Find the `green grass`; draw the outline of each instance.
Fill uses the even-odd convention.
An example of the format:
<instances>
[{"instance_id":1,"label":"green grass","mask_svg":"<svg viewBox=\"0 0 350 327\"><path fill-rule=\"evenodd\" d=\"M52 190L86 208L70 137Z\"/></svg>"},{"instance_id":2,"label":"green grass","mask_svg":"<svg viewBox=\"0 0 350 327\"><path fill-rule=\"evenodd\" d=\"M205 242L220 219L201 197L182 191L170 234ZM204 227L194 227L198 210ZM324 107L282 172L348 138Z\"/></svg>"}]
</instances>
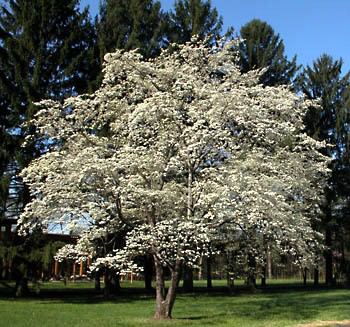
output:
<instances>
[{"instance_id":1,"label":"green grass","mask_svg":"<svg viewBox=\"0 0 350 327\"><path fill-rule=\"evenodd\" d=\"M299 324L319 320L341 320L350 319L350 290L340 289L323 290L286 289L277 288L254 294L242 293L231 296L218 292L206 293L200 292L192 294L179 294L175 304L172 321L157 322L152 319L154 307L154 300L152 296L130 291L129 295L122 295L107 301L97 295L80 288L82 284L86 286L92 283L77 282L74 287L83 292L62 292L62 285L55 283L45 284L42 296L23 299L0 298L0 326L9 327L45 327L66 327L70 326L85 327L96 326L100 327L129 326L157 326L161 327L166 326L244 326L295 326ZM57 293L51 293L49 291L56 288ZM142 282L134 282L134 286ZM61 286L61 294L58 293Z\"/></svg>"}]
</instances>

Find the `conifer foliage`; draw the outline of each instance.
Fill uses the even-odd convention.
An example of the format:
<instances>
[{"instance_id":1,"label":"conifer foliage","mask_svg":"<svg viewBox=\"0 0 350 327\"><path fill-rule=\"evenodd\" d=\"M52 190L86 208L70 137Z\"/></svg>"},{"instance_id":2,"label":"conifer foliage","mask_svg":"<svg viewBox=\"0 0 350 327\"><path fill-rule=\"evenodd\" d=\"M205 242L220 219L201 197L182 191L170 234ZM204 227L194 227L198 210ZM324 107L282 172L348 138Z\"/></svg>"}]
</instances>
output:
<instances>
[{"instance_id":1,"label":"conifer foliage","mask_svg":"<svg viewBox=\"0 0 350 327\"><path fill-rule=\"evenodd\" d=\"M0 101L1 109L1 137L5 140L1 144L1 194L1 212L2 218L8 218L11 205L11 219L19 216L21 209L30 199L28 190L18 178L19 170L25 166L34 158L46 150L48 144L46 138L38 139L33 138L33 142L21 148L25 135L34 135L35 127L29 123L25 127L24 123L29 122L36 110L34 102L44 98L50 98L62 102L64 98L89 90L89 81L94 79L90 65L90 60L93 56L95 33L86 10L80 13L77 0L9 0L2 3L0 9L0 22L1 66L0 83L1 97ZM28 276L29 272L31 254L25 246L26 242L16 238L12 244L10 239L1 241L5 251L1 251L2 254L12 252L11 262L22 262L20 271L16 273L18 279ZM18 207L14 213L14 203ZM33 252L35 242L31 242ZM4 262L8 259L3 257Z\"/></svg>"},{"instance_id":2,"label":"conifer foliage","mask_svg":"<svg viewBox=\"0 0 350 327\"><path fill-rule=\"evenodd\" d=\"M147 0L104 0L100 10L99 21L97 25L98 35L98 43L100 50L101 62L105 53L112 52L116 49L124 49L129 50L138 48L145 57L152 57L159 53L163 36L162 31L163 15L159 1Z\"/></svg>"},{"instance_id":3,"label":"conifer foliage","mask_svg":"<svg viewBox=\"0 0 350 327\"><path fill-rule=\"evenodd\" d=\"M261 78L261 82L265 85L273 85L290 84L292 81L298 69L295 56L290 62L284 53L285 49L283 42L270 25L265 22L258 19L254 19L240 28L240 35L243 40L240 46L241 69L244 72L254 69L260 69L265 68L266 70Z\"/></svg>"},{"instance_id":4,"label":"conifer foliage","mask_svg":"<svg viewBox=\"0 0 350 327\"><path fill-rule=\"evenodd\" d=\"M348 233L350 226L348 215L349 209L349 177L350 163L349 131L348 127L350 122L349 110L350 80L350 73L342 75L342 69L343 63L341 59L335 60L327 54L323 54L313 62L313 66L307 66L298 78L299 89L310 99L318 99L321 108L310 107L305 118L306 131L313 137L321 141L325 140L333 146L329 150L329 155L333 156L332 169L332 174L328 182L326 202L323 208L322 222L319 226L324 235L327 248L325 252L326 270L326 284L331 285L335 283L333 270L334 262L333 253L338 253L341 258L338 262L342 274L346 272L350 281L350 263L345 261L345 248L349 247Z\"/></svg>"},{"instance_id":5,"label":"conifer foliage","mask_svg":"<svg viewBox=\"0 0 350 327\"><path fill-rule=\"evenodd\" d=\"M166 35L168 42L182 43L189 42L194 35L196 35L202 39L208 37L213 41L220 36L222 30L223 20L221 16L219 16L217 9L212 7L210 1L206 0L176 0L174 4L174 9L167 13L165 25L166 27Z\"/></svg>"}]
</instances>

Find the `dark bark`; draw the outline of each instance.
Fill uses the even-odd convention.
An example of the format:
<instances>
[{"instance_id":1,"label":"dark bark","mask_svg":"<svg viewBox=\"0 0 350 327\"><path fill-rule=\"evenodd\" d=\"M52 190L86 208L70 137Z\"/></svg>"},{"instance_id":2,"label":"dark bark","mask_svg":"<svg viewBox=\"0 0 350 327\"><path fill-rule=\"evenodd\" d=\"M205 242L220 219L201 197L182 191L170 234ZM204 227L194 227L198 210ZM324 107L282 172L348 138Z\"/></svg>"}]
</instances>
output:
<instances>
[{"instance_id":1,"label":"dark bark","mask_svg":"<svg viewBox=\"0 0 350 327\"><path fill-rule=\"evenodd\" d=\"M147 290L151 290L154 288L152 288L153 266L152 257L147 255L147 256L144 257L144 273L145 289Z\"/></svg>"},{"instance_id":2,"label":"dark bark","mask_svg":"<svg viewBox=\"0 0 350 327\"><path fill-rule=\"evenodd\" d=\"M307 268L304 268L303 271L303 285L306 286L307 284Z\"/></svg>"},{"instance_id":3,"label":"dark bark","mask_svg":"<svg viewBox=\"0 0 350 327\"><path fill-rule=\"evenodd\" d=\"M113 294L117 294L120 288L120 284L119 277L116 273L107 269L106 268L104 275L104 285L105 283L104 290L104 297L108 298L110 296Z\"/></svg>"},{"instance_id":4,"label":"dark bark","mask_svg":"<svg viewBox=\"0 0 350 327\"><path fill-rule=\"evenodd\" d=\"M185 292L192 292L193 290L193 269L188 267L184 267L183 272L183 288Z\"/></svg>"},{"instance_id":5,"label":"dark bark","mask_svg":"<svg viewBox=\"0 0 350 327\"><path fill-rule=\"evenodd\" d=\"M326 228L325 239L325 244L328 248L326 250L324 255L325 259L325 282L327 286L332 286L334 282L333 279L333 268L332 251L331 247L332 245L332 234L330 229L328 225Z\"/></svg>"},{"instance_id":6,"label":"dark bark","mask_svg":"<svg viewBox=\"0 0 350 327\"><path fill-rule=\"evenodd\" d=\"M320 269L316 268L314 270L314 286L319 286L319 270Z\"/></svg>"},{"instance_id":7,"label":"dark bark","mask_svg":"<svg viewBox=\"0 0 350 327\"><path fill-rule=\"evenodd\" d=\"M248 273L247 282L248 287L252 289L252 290L256 289L256 278L255 274L256 268L256 261L253 255L249 255L248 258L248 263L249 269Z\"/></svg>"},{"instance_id":8,"label":"dark bark","mask_svg":"<svg viewBox=\"0 0 350 327\"><path fill-rule=\"evenodd\" d=\"M112 290L113 294L117 294L120 290L121 289L120 282L120 278L118 274L114 273L111 278L111 282Z\"/></svg>"},{"instance_id":9,"label":"dark bark","mask_svg":"<svg viewBox=\"0 0 350 327\"><path fill-rule=\"evenodd\" d=\"M29 293L28 280L26 277L22 277L16 280L15 291L15 296L17 297L21 297L26 295Z\"/></svg>"},{"instance_id":10,"label":"dark bark","mask_svg":"<svg viewBox=\"0 0 350 327\"><path fill-rule=\"evenodd\" d=\"M234 280L233 276L231 276L230 272L227 272L227 286L229 290L230 293L233 293L234 291Z\"/></svg>"},{"instance_id":11,"label":"dark bark","mask_svg":"<svg viewBox=\"0 0 350 327\"><path fill-rule=\"evenodd\" d=\"M268 259L266 258L264 262L263 271L261 279L261 285L262 287L266 287L266 283L268 274Z\"/></svg>"},{"instance_id":12,"label":"dark bark","mask_svg":"<svg viewBox=\"0 0 350 327\"><path fill-rule=\"evenodd\" d=\"M207 257L207 268L206 266L207 270L207 287L208 289L212 288L212 280L211 263L211 258L209 257Z\"/></svg>"},{"instance_id":13,"label":"dark bark","mask_svg":"<svg viewBox=\"0 0 350 327\"><path fill-rule=\"evenodd\" d=\"M251 290L255 290L256 288L256 280L255 276L254 276L250 274L247 279L247 285Z\"/></svg>"},{"instance_id":14,"label":"dark bark","mask_svg":"<svg viewBox=\"0 0 350 327\"><path fill-rule=\"evenodd\" d=\"M110 281L109 277L107 273L105 273L104 276L104 287L103 294L105 298L108 298L111 294L111 288Z\"/></svg>"},{"instance_id":15,"label":"dark bark","mask_svg":"<svg viewBox=\"0 0 350 327\"><path fill-rule=\"evenodd\" d=\"M98 293L101 289L101 280L100 282L101 275L100 271L96 271L94 277L94 287L95 291L98 291Z\"/></svg>"},{"instance_id":16,"label":"dark bark","mask_svg":"<svg viewBox=\"0 0 350 327\"><path fill-rule=\"evenodd\" d=\"M350 287L350 263L348 260L345 265L346 275L346 286L349 287Z\"/></svg>"},{"instance_id":17,"label":"dark bark","mask_svg":"<svg viewBox=\"0 0 350 327\"><path fill-rule=\"evenodd\" d=\"M340 264L340 271L345 275L345 279L347 276L347 266L345 250L345 242L343 238L344 237L341 237L340 242L341 259Z\"/></svg>"}]
</instances>

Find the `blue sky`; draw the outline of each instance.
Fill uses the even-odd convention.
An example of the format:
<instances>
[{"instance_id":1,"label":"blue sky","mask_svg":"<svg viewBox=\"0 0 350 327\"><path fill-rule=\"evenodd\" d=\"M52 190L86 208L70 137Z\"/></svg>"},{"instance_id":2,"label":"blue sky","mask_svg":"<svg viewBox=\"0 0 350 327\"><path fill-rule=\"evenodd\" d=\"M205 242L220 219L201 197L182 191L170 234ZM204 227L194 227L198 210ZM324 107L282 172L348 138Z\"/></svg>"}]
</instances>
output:
<instances>
[{"instance_id":1,"label":"blue sky","mask_svg":"<svg viewBox=\"0 0 350 327\"><path fill-rule=\"evenodd\" d=\"M217 8L219 12L223 17L225 30L228 26L233 26L237 33L241 26L254 18L258 18L267 21L281 37L284 41L288 57L292 57L296 53L300 64L311 64L317 57L323 53L331 54L335 59L342 57L344 61L344 72L350 70L350 0L239 0L212 0L212 6ZM99 0L81 0L81 6L89 5L93 16L98 12ZM162 8L167 11L173 7L174 0L161 0Z\"/></svg>"}]
</instances>

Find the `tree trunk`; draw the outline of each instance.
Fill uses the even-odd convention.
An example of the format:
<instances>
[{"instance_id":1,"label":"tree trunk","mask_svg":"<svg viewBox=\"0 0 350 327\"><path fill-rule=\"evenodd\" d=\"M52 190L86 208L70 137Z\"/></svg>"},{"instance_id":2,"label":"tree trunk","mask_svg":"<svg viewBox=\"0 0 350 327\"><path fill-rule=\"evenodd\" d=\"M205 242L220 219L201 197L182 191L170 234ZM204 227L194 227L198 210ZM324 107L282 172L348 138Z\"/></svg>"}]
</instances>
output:
<instances>
[{"instance_id":1,"label":"tree trunk","mask_svg":"<svg viewBox=\"0 0 350 327\"><path fill-rule=\"evenodd\" d=\"M267 260L268 255L268 251L266 252L267 256L264 261L263 271L262 274L261 281L261 285L262 287L266 287L266 283L268 272L268 258Z\"/></svg>"},{"instance_id":2,"label":"tree trunk","mask_svg":"<svg viewBox=\"0 0 350 327\"><path fill-rule=\"evenodd\" d=\"M113 294L117 294L120 290L121 288L120 283L120 279L119 275L118 275L114 272L111 277L111 290Z\"/></svg>"},{"instance_id":3,"label":"tree trunk","mask_svg":"<svg viewBox=\"0 0 350 327\"><path fill-rule=\"evenodd\" d=\"M306 286L307 286L307 268L304 268L303 271L303 285Z\"/></svg>"},{"instance_id":4,"label":"tree trunk","mask_svg":"<svg viewBox=\"0 0 350 327\"><path fill-rule=\"evenodd\" d=\"M119 276L115 274L116 273L109 270L110 269L105 269L104 280L104 285L105 283L104 290L104 297L108 298L109 296L113 294L117 294L120 287Z\"/></svg>"},{"instance_id":5,"label":"tree trunk","mask_svg":"<svg viewBox=\"0 0 350 327\"><path fill-rule=\"evenodd\" d=\"M104 280L104 287L103 294L105 298L108 298L110 296L111 292L111 286L110 281L109 274L107 270L105 270L104 277L103 276Z\"/></svg>"},{"instance_id":6,"label":"tree trunk","mask_svg":"<svg viewBox=\"0 0 350 327\"><path fill-rule=\"evenodd\" d=\"M333 268L332 251L331 247L332 243L332 238L331 231L329 226L326 227L325 240L325 244L328 248L325 252L325 264L326 268L325 275L325 282L327 286L332 286L333 284Z\"/></svg>"},{"instance_id":7,"label":"tree trunk","mask_svg":"<svg viewBox=\"0 0 350 327\"><path fill-rule=\"evenodd\" d=\"M212 281L211 264L211 258L209 257L207 257L207 268L206 266L207 270L207 287L208 289L212 288Z\"/></svg>"},{"instance_id":8,"label":"tree trunk","mask_svg":"<svg viewBox=\"0 0 350 327\"><path fill-rule=\"evenodd\" d=\"M256 269L256 261L254 256L250 254L248 256L248 265L249 269L248 273L247 282L248 287L252 290L255 290L256 288L256 275L255 277Z\"/></svg>"},{"instance_id":9,"label":"tree trunk","mask_svg":"<svg viewBox=\"0 0 350 327\"><path fill-rule=\"evenodd\" d=\"M350 287L350 262L348 261L347 260L345 264L346 274L346 286L349 287Z\"/></svg>"},{"instance_id":10,"label":"tree trunk","mask_svg":"<svg viewBox=\"0 0 350 327\"><path fill-rule=\"evenodd\" d=\"M319 286L319 270L320 269L316 268L314 270L314 286L317 286L315 287Z\"/></svg>"},{"instance_id":11,"label":"tree trunk","mask_svg":"<svg viewBox=\"0 0 350 327\"><path fill-rule=\"evenodd\" d=\"M152 258L149 256L147 254L144 258L144 273L145 289L150 291L151 289L152 291L152 280L153 270L152 268L153 266L152 262Z\"/></svg>"},{"instance_id":12,"label":"tree trunk","mask_svg":"<svg viewBox=\"0 0 350 327\"><path fill-rule=\"evenodd\" d=\"M17 297L21 297L27 295L29 292L28 283L28 279L25 277L23 277L16 280L15 291L15 296Z\"/></svg>"},{"instance_id":13,"label":"tree trunk","mask_svg":"<svg viewBox=\"0 0 350 327\"><path fill-rule=\"evenodd\" d=\"M233 274L231 274L228 270L227 275L227 285L229 292L229 293L233 293L234 291L234 281Z\"/></svg>"},{"instance_id":14,"label":"tree trunk","mask_svg":"<svg viewBox=\"0 0 350 327\"><path fill-rule=\"evenodd\" d=\"M178 282L179 274L180 263L177 262L174 269L171 269L171 279L169 288L166 293L164 282L164 273L163 268L158 258L154 255L154 261L156 277L156 307L154 317L156 320L171 319L171 315L175 300L176 294L176 290Z\"/></svg>"},{"instance_id":15,"label":"tree trunk","mask_svg":"<svg viewBox=\"0 0 350 327\"><path fill-rule=\"evenodd\" d=\"M95 271L94 278L94 287L95 291L99 292L101 289L101 283L100 281L101 275L100 271Z\"/></svg>"},{"instance_id":16,"label":"tree trunk","mask_svg":"<svg viewBox=\"0 0 350 327\"><path fill-rule=\"evenodd\" d=\"M184 271L183 276L183 287L184 291L188 292L192 292L193 290L193 269L185 266L183 270Z\"/></svg>"}]
</instances>

